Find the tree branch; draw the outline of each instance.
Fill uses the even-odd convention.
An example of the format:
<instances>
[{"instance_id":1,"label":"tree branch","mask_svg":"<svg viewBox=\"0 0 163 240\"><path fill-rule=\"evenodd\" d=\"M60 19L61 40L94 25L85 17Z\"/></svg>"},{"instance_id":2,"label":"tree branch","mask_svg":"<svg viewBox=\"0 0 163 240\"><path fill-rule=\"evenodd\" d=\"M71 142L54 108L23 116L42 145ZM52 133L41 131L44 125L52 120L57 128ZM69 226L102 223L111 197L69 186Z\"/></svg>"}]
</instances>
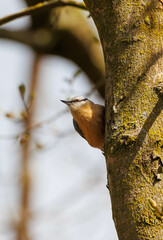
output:
<instances>
[{"instance_id":1,"label":"tree branch","mask_svg":"<svg viewBox=\"0 0 163 240\"><path fill-rule=\"evenodd\" d=\"M75 1L69 1L63 0L59 1L53 0L49 2L45 2L37 4L33 6L27 8L21 11L11 15L9 15L3 18L0 18L0 26L18 18L26 16L33 14L37 12L40 12L49 9L53 8L69 6L74 7L76 7L83 10L87 10L87 9L84 3L79 3Z\"/></svg>"},{"instance_id":2,"label":"tree branch","mask_svg":"<svg viewBox=\"0 0 163 240\"><path fill-rule=\"evenodd\" d=\"M36 108L35 102L33 102L33 103L30 110L27 115L27 117L24 122L24 126L25 134L20 141L21 146L22 144L22 156L21 177L21 201L20 216L19 220L17 224L16 233L16 240L23 240L21 239L27 240L31 240L30 235L28 229L29 215L30 209L29 202L30 198L31 182L31 178L29 166L30 156L31 158L30 151L31 138L29 129L30 129L32 122L32 121ZM36 91L38 84L38 73L40 65L41 56L40 54L36 54L36 55L33 66L31 80L29 84L30 84L30 91L31 93L36 92ZM21 93L25 92L21 89Z\"/></svg>"}]
</instances>

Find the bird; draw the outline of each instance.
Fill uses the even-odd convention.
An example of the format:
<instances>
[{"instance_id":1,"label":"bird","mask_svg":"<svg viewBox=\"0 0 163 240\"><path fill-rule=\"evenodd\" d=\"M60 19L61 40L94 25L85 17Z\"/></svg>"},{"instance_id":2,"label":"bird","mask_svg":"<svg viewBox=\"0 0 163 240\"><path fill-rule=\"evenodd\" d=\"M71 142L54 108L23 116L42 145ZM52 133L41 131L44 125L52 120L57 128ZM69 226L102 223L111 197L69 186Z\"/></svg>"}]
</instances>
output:
<instances>
[{"instance_id":1,"label":"bird","mask_svg":"<svg viewBox=\"0 0 163 240\"><path fill-rule=\"evenodd\" d=\"M105 107L101 105L95 103L87 98L86 98L82 96L78 96L68 100L61 100L61 103L62 102L68 106L72 115L73 119L73 124L75 129L79 134L82 137L86 139L86 140L92 147L100 149L104 152L104 146L105 130L104 132L105 126Z\"/></svg>"}]
</instances>

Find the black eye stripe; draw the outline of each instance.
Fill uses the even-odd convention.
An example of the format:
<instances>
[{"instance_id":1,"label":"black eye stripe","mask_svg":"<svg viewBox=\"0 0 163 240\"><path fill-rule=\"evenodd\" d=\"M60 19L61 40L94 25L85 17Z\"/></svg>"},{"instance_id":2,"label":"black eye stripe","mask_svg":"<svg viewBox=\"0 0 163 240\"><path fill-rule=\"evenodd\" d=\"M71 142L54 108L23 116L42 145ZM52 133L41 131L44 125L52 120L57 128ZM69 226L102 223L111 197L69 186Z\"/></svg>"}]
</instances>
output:
<instances>
[{"instance_id":1,"label":"black eye stripe","mask_svg":"<svg viewBox=\"0 0 163 240\"><path fill-rule=\"evenodd\" d=\"M76 99L71 101L72 103L85 101L89 99L85 98L83 99Z\"/></svg>"}]
</instances>

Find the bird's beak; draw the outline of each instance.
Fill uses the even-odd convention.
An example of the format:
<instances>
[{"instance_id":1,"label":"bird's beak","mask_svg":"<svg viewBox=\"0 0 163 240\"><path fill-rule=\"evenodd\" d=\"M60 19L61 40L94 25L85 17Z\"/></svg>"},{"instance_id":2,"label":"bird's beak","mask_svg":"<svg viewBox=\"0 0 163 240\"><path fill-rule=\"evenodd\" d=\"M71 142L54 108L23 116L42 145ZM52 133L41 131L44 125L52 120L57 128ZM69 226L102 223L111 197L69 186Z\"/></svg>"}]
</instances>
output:
<instances>
[{"instance_id":1,"label":"bird's beak","mask_svg":"<svg viewBox=\"0 0 163 240\"><path fill-rule=\"evenodd\" d=\"M59 100L62 102L68 105L70 105L72 102L71 101Z\"/></svg>"}]
</instances>

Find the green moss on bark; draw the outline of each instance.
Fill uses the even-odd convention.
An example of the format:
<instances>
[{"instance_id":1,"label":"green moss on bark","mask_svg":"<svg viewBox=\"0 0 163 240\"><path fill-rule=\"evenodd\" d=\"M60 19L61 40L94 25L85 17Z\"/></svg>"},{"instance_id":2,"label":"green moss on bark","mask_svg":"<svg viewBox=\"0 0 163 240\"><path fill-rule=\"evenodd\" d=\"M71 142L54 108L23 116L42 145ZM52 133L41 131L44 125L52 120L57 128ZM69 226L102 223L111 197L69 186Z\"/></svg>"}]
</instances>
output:
<instances>
[{"instance_id":1,"label":"green moss on bark","mask_svg":"<svg viewBox=\"0 0 163 240\"><path fill-rule=\"evenodd\" d=\"M163 80L163 12L158 8L159 4L158 0L136 1L123 0L117 1L109 1L103 0L104 6L98 1L86 0L86 3L94 19L99 32L104 51L106 71L106 142L105 150L108 174L108 181L112 202L113 216L118 235L120 240L135 240L139 239L144 240L148 239L161 240L162 236L161 230L163 227L163 223L156 212L152 211L149 204L149 199L153 199L160 206L162 205L163 185L163 180L161 180L160 166L162 161L160 155L163 156L163 149L162 145L163 133L163 101L159 94L154 90ZM101 10L102 16L97 16L96 11L97 6ZM154 154L158 156L153 160Z\"/></svg>"}]
</instances>

